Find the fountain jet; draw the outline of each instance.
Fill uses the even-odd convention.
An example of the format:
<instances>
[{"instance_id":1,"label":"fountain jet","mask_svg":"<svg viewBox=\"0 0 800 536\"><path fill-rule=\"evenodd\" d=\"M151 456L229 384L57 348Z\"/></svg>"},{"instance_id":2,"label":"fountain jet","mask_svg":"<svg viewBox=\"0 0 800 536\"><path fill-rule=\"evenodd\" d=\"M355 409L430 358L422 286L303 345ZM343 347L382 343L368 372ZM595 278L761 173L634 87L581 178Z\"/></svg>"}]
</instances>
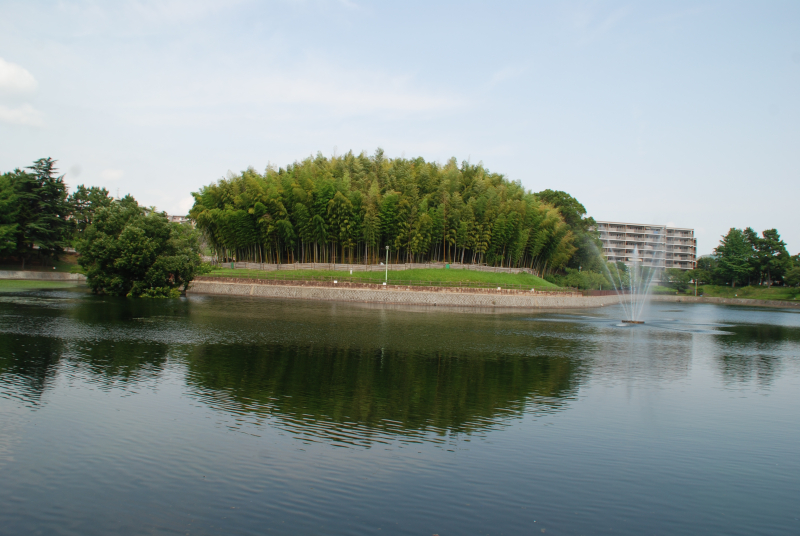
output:
<instances>
[{"instance_id":1,"label":"fountain jet","mask_svg":"<svg viewBox=\"0 0 800 536\"><path fill-rule=\"evenodd\" d=\"M626 272L617 267L612 275L606 263L602 263L608 277L618 297L626 318L621 321L626 324L645 324L641 318L651 295L651 291L657 270L657 262L651 262L651 267L645 267L637 246L635 246L629 262ZM652 260L655 261L658 257L658 252L654 251Z\"/></svg>"}]
</instances>

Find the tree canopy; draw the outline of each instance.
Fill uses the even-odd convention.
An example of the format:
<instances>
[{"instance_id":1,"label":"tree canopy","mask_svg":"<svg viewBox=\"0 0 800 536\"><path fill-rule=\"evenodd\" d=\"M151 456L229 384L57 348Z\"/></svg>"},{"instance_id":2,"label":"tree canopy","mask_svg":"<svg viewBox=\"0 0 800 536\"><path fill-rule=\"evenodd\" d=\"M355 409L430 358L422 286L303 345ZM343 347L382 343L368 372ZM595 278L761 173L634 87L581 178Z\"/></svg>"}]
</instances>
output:
<instances>
[{"instance_id":1,"label":"tree canopy","mask_svg":"<svg viewBox=\"0 0 800 536\"><path fill-rule=\"evenodd\" d=\"M199 246L196 232L189 226L170 222L165 214L144 210L132 197L128 196L119 202L114 202L96 212L93 222L86 227L78 244L79 263L85 269L88 284L93 292L120 296L145 297L174 297L180 294L181 289L185 290L200 268Z\"/></svg>"},{"instance_id":2,"label":"tree canopy","mask_svg":"<svg viewBox=\"0 0 800 536\"><path fill-rule=\"evenodd\" d=\"M57 175L56 161L50 158L41 158L24 170L16 169L0 176L0 254L4 256L14 256L20 259L24 268L25 262L33 255L44 257L56 257L68 246L71 236L70 208L66 186L63 180L63 175Z\"/></svg>"},{"instance_id":3,"label":"tree canopy","mask_svg":"<svg viewBox=\"0 0 800 536\"><path fill-rule=\"evenodd\" d=\"M586 209L579 201L566 192L556 190L546 189L535 194L539 199L556 207L575 236L574 244L577 249L568 262L569 268L585 269L599 272L603 271L602 243L596 230L596 222L592 217L588 217Z\"/></svg>"},{"instance_id":4,"label":"tree canopy","mask_svg":"<svg viewBox=\"0 0 800 536\"><path fill-rule=\"evenodd\" d=\"M377 262L383 259L385 245L389 247L393 262L469 262L510 267L530 267L541 274L565 266L575 251L575 235L558 209L500 174L491 172L481 164L458 163L453 158L443 165L421 159L387 159L380 148L373 156L349 154L327 158L321 155L281 168L270 167L262 174L251 168L239 174L233 174L194 193L195 203L190 212L214 253L221 258L262 262Z\"/></svg>"},{"instance_id":5,"label":"tree canopy","mask_svg":"<svg viewBox=\"0 0 800 536\"><path fill-rule=\"evenodd\" d=\"M732 227L722 238L720 244L714 251L716 259L705 261L703 266L707 272L711 271L718 282L729 284L734 287L738 284L755 282L764 283L770 286L776 281L782 281L785 274L792 269L794 263L787 250L785 243L776 229L769 229L762 232L760 236L750 227L743 230Z\"/></svg>"}]
</instances>

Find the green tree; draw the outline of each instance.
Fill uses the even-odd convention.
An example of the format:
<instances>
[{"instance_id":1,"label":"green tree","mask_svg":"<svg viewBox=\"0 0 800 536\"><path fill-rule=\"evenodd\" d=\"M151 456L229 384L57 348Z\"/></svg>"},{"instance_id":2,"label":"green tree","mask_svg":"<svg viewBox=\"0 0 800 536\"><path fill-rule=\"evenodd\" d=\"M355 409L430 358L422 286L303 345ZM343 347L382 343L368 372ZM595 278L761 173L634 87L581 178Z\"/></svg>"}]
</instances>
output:
<instances>
[{"instance_id":1,"label":"green tree","mask_svg":"<svg viewBox=\"0 0 800 536\"><path fill-rule=\"evenodd\" d=\"M15 179L12 173L0 174L0 256L5 257L16 254L17 242L17 234L19 226L18 219L19 207ZM13 173L20 173L18 170Z\"/></svg>"},{"instance_id":2,"label":"green tree","mask_svg":"<svg viewBox=\"0 0 800 536\"><path fill-rule=\"evenodd\" d=\"M752 244L741 229L731 228L729 231L722 239L719 246L715 248L714 252L718 259L717 272L720 278L726 282L730 282L732 287L735 288L736 284L746 281L748 276L752 274L752 260L755 252Z\"/></svg>"},{"instance_id":3,"label":"green tree","mask_svg":"<svg viewBox=\"0 0 800 536\"><path fill-rule=\"evenodd\" d=\"M793 266L787 270L783 277L784 283L789 286L800 286L800 266Z\"/></svg>"},{"instance_id":4,"label":"green tree","mask_svg":"<svg viewBox=\"0 0 800 536\"><path fill-rule=\"evenodd\" d=\"M791 259L787 251L785 242L781 240L780 235L776 229L769 229L762 232L762 236L755 241L755 258L760 273L764 275L768 288L772 285L774 280L780 280L786 270L790 268L792 264Z\"/></svg>"},{"instance_id":5,"label":"green tree","mask_svg":"<svg viewBox=\"0 0 800 536\"><path fill-rule=\"evenodd\" d=\"M118 296L145 297L177 297L185 289L201 268L197 232L189 226L169 222L165 214L145 210L128 196L124 202L114 203L97 211L94 221L86 228L78 244L79 262L86 272L88 284L93 292Z\"/></svg>"},{"instance_id":6,"label":"green tree","mask_svg":"<svg viewBox=\"0 0 800 536\"><path fill-rule=\"evenodd\" d=\"M692 275L689 271L676 268L667 268L664 273L664 278L668 286L680 292L684 292L688 288L690 279L692 281Z\"/></svg>"},{"instance_id":7,"label":"green tree","mask_svg":"<svg viewBox=\"0 0 800 536\"><path fill-rule=\"evenodd\" d=\"M72 220L75 226L76 236L78 240L85 230L94 220L95 214L102 208L110 206L113 202L113 198L109 196L109 192L105 188L95 187L87 187L83 185L79 185L75 191L69 196L68 201L72 216Z\"/></svg>"},{"instance_id":8,"label":"green tree","mask_svg":"<svg viewBox=\"0 0 800 536\"><path fill-rule=\"evenodd\" d=\"M571 231L575 235L574 244L576 248L568 263L569 267L601 272L604 261L601 254L602 246L598 232L594 230L596 223L594 219L586 216L587 212L585 207L576 199L567 193L562 191L546 189L535 194L539 199L557 208Z\"/></svg>"},{"instance_id":9,"label":"green tree","mask_svg":"<svg viewBox=\"0 0 800 536\"><path fill-rule=\"evenodd\" d=\"M557 208L499 174L488 171L482 164L460 163L453 158L443 165L417 158L387 159L380 149L373 156L348 154L327 158L320 154L282 168L269 167L262 175L251 168L194 192L195 203L190 213L213 253L219 258L271 262L293 257L299 242L300 258L328 262L348 256L351 263L361 251L365 262L389 245L394 261L443 262L454 260L529 268L541 273L563 268L575 252L575 235ZM280 221L290 221L296 239L287 239L288 226Z\"/></svg>"},{"instance_id":10,"label":"green tree","mask_svg":"<svg viewBox=\"0 0 800 536\"><path fill-rule=\"evenodd\" d=\"M67 190L63 180L63 175L59 176L55 167L55 161L50 158L44 158L38 160L24 171L17 169L12 172L4 174L0 190L0 204L5 204L0 209L0 240L2 244L0 248L4 254L18 257L22 262L23 270L27 261L33 256L43 258L53 257L57 258L68 244L71 232L70 209L67 199Z\"/></svg>"}]
</instances>

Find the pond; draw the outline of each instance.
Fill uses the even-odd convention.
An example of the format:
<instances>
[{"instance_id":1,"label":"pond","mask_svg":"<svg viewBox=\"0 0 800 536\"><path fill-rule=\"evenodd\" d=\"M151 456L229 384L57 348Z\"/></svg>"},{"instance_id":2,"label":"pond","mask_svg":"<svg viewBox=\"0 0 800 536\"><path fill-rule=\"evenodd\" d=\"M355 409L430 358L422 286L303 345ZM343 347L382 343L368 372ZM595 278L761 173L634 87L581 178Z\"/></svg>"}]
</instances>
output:
<instances>
[{"instance_id":1,"label":"pond","mask_svg":"<svg viewBox=\"0 0 800 536\"><path fill-rule=\"evenodd\" d=\"M178 300L131 300L92 296L82 288L4 292L0 297L0 516L3 534L407 534L422 535L507 534L787 534L800 532L800 314L787 310L701 305L652 304L642 326L619 326L620 308L556 312L502 312L195 296Z\"/></svg>"}]
</instances>

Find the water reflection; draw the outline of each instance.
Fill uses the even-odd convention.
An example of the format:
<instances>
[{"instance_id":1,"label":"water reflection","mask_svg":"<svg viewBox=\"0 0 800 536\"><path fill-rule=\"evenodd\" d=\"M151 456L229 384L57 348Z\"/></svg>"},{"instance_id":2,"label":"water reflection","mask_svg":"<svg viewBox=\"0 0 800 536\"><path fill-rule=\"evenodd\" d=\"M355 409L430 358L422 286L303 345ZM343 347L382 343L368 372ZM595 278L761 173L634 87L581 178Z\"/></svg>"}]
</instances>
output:
<instances>
[{"instance_id":1,"label":"water reflection","mask_svg":"<svg viewBox=\"0 0 800 536\"><path fill-rule=\"evenodd\" d=\"M158 377L166 363L169 350L168 345L156 343L142 343L137 341L100 339L96 341L76 341L69 345L63 355L70 362L69 374L74 377L81 376L89 376L92 383L99 385L101 388L124 387L129 384L137 383Z\"/></svg>"},{"instance_id":2,"label":"water reflection","mask_svg":"<svg viewBox=\"0 0 800 536\"><path fill-rule=\"evenodd\" d=\"M76 292L36 292L0 299L0 515L7 533L130 534L141 532L226 534L391 532L395 534L526 533L531 527L551 533L590 534L603 527L621 534L644 534L659 526L669 533L788 534L797 526L793 513L798 478L796 393L800 374L800 315L712 306L653 307L648 325L630 329L616 327L620 317L612 308L572 314L463 312L231 298L145 301L103 299Z\"/></svg>"},{"instance_id":3,"label":"water reflection","mask_svg":"<svg viewBox=\"0 0 800 536\"><path fill-rule=\"evenodd\" d=\"M727 384L754 381L767 388L788 362L796 366L800 329L794 322L757 312L757 319L773 319L773 323L748 323L737 309L655 309L650 325L619 329L613 308L587 314L503 315L365 307L349 305L219 298L183 300L135 300L98 298L77 290L24 292L4 295L0 305L0 396L17 398L31 404L41 404L42 394L59 374L109 389L156 382L170 362L176 364L190 394L222 412L236 417L234 423L277 421L299 435L321 438L341 437L345 430L357 430L360 438L375 433L468 433L499 425L521 414L564 410L587 379L663 381L688 377L694 358L712 357Z\"/></svg>"},{"instance_id":4,"label":"water reflection","mask_svg":"<svg viewBox=\"0 0 800 536\"><path fill-rule=\"evenodd\" d=\"M394 349L365 350L339 347L207 345L196 348L188 358L188 381L207 403L235 414L253 413L257 416L279 415L282 422L297 432L324 437L339 437L342 428L356 424L384 431L409 433L430 430L437 432L471 432L525 411L554 411L562 408L577 389L576 364L566 357L543 357L526 359L505 356L465 357L453 352L425 354Z\"/></svg>"},{"instance_id":5,"label":"water reflection","mask_svg":"<svg viewBox=\"0 0 800 536\"><path fill-rule=\"evenodd\" d=\"M577 357L590 346L569 325L531 330L529 320L509 322L491 315L456 315L422 316L412 311L379 311L356 307L348 310L334 304L304 304L293 308L280 303L240 302L241 307L221 307L212 300L140 301L100 298L73 292L40 291L16 296L13 309L0 305L0 363L6 395L37 403L56 375L107 389L138 389L143 382L156 382L170 363L177 365L191 395L225 414L236 416L233 426L270 419L305 437L353 443L380 440L379 434L468 433L498 425L524 413L556 411L565 407L576 393L586 368Z\"/></svg>"},{"instance_id":6,"label":"water reflection","mask_svg":"<svg viewBox=\"0 0 800 536\"><path fill-rule=\"evenodd\" d=\"M62 352L63 342L58 339L26 335L8 334L0 334L0 397L17 399L29 405L36 405L40 403L42 394L45 390L55 379L57 366Z\"/></svg>"},{"instance_id":7,"label":"water reflection","mask_svg":"<svg viewBox=\"0 0 800 536\"><path fill-rule=\"evenodd\" d=\"M786 358L797 358L796 350L800 344L800 329L783 325L754 324L750 325L733 325L728 330L732 335L718 341L719 353L717 360L724 381L729 384L750 382L754 380L762 387L769 387L779 374Z\"/></svg>"}]
</instances>

